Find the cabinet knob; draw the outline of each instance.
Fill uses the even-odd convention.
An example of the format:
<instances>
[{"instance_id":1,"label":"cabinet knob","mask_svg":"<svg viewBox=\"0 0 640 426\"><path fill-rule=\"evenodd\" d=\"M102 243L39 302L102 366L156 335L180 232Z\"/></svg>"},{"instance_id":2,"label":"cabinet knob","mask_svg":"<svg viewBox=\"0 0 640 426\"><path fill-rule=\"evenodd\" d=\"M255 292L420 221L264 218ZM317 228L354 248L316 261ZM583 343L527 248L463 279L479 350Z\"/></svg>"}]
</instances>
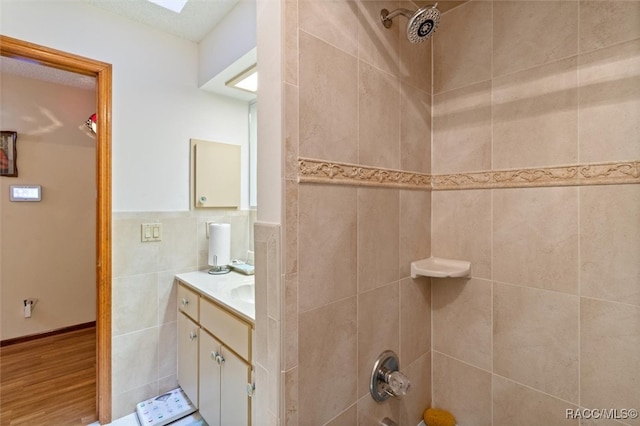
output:
<instances>
[{"instance_id":1,"label":"cabinet knob","mask_svg":"<svg viewBox=\"0 0 640 426\"><path fill-rule=\"evenodd\" d=\"M189 300L185 298L183 298L181 302L182 306L184 307L188 305L189 304Z\"/></svg>"},{"instance_id":2,"label":"cabinet knob","mask_svg":"<svg viewBox=\"0 0 640 426\"><path fill-rule=\"evenodd\" d=\"M189 335L190 340L194 341L197 337L197 333L195 332L190 332Z\"/></svg>"},{"instance_id":3,"label":"cabinet knob","mask_svg":"<svg viewBox=\"0 0 640 426\"><path fill-rule=\"evenodd\" d=\"M255 391L255 384L249 383L246 386L246 391L248 396L251 397L254 395Z\"/></svg>"},{"instance_id":4,"label":"cabinet knob","mask_svg":"<svg viewBox=\"0 0 640 426\"><path fill-rule=\"evenodd\" d=\"M217 351L213 352L210 353L212 360L216 361L218 365L220 365L224 363L225 361L224 357Z\"/></svg>"}]
</instances>

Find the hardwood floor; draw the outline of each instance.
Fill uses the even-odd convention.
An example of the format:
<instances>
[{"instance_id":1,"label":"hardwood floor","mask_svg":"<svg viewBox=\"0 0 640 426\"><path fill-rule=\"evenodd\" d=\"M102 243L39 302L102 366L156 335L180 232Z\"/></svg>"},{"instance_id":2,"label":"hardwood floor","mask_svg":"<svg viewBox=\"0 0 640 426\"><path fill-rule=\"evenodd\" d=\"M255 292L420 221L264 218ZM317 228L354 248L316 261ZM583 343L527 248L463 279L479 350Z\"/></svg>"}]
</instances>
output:
<instances>
[{"instance_id":1,"label":"hardwood floor","mask_svg":"<svg viewBox=\"0 0 640 426\"><path fill-rule=\"evenodd\" d=\"M7 346L0 348L0 426L24 425L33 426L50 426L85 425L97 421L96 410L96 340L95 327L90 328Z\"/></svg>"}]
</instances>

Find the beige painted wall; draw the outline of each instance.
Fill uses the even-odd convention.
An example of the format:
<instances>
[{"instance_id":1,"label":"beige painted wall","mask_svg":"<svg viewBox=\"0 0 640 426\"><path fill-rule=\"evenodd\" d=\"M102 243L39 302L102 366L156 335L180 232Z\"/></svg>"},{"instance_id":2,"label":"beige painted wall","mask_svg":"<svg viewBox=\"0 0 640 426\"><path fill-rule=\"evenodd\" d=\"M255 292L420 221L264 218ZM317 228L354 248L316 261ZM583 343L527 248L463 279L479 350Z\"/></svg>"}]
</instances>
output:
<instances>
[{"instance_id":1,"label":"beige painted wall","mask_svg":"<svg viewBox=\"0 0 640 426\"><path fill-rule=\"evenodd\" d=\"M0 128L17 132L18 162L19 177L15 178L0 177L0 209L2 254L0 269L1 313L1 340L48 331L95 320L95 139L83 130L83 123L95 109L95 95L93 90L85 90L3 73L1 80L1 109ZM42 201L35 203L9 202L9 187L12 183L42 185ZM23 301L26 297L38 299L31 318L23 318Z\"/></svg>"}]
</instances>

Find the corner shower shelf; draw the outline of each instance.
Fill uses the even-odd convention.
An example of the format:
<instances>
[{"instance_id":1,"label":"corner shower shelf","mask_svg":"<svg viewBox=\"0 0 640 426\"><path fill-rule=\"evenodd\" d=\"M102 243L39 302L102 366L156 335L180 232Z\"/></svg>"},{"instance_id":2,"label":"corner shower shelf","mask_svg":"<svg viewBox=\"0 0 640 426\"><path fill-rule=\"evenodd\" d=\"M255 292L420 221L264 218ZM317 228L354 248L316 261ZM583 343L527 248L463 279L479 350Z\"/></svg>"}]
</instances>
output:
<instances>
[{"instance_id":1,"label":"corner shower shelf","mask_svg":"<svg viewBox=\"0 0 640 426\"><path fill-rule=\"evenodd\" d=\"M411 262L411 277L414 278L421 276L442 278L453 277L467 277L470 273L470 262L466 261L433 257L429 257L429 258L417 261Z\"/></svg>"}]
</instances>

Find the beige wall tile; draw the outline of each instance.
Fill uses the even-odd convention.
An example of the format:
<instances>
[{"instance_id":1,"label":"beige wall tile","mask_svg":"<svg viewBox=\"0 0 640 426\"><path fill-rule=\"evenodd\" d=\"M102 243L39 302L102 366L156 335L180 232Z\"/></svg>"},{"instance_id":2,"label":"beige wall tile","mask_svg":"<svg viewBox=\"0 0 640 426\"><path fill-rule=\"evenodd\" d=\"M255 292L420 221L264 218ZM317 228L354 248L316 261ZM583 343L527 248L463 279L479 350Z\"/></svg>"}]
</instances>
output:
<instances>
[{"instance_id":1,"label":"beige wall tile","mask_svg":"<svg viewBox=\"0 0 640 426\"><path fill-rule=\"evenodd\" d=\"M401 278L410 276L410 266L411 262L429 257L431 249L431 234L430 230L431 220L431 192L425 191L400 190L400 245L399 249L400 263L399 272Z\"/></svg>"},{"instance_id":2,"label":"beige wall tile","mask_svg":"<svg viewBox=\"0 0 640 426\"><path fill-rule=\"evenodd\" d=\"M179 386L177 378L177 373L169 376L163 377L158 380L158 390L156 396L169 391L175 389ZM140 402L141 400L137 401Z\"/></svg>"},{"instance_id":3,"label":"beige wall tile","mask_svg":"<svg viewBox=\"0 0 640 426\"><path fill-rule=\"evenodd\" d=\"M350 297L323 307L300 314L299 325L299 349L300 355L299 376L299 418L310 424L324 424L357 401L357 378L355 373L357 369L357 318L356 297Z\"/></svg>"},{"instance_id":4,"label":"beige wall tile","mask_svg":"<svg viewBox=\"0 0 640 426\"><path fill-rule=\"evenodd\" d=\"M432 193L432 255L438 257L471 261L471 276L479 278L491 279L491 192L487 190L469 190L465 191L438 191Z\"/></svg>"},{"instance_id":5,"label":"beige wall tile","mask_svg":"<svg viewBox=\"0 0 640 426\"><path fill-rule=\"evenodd\" d=\"M357 404L354 404L342 413L330 421L326 423L326 426L352 426L357 424L358 412Z\"/></svg>"},{"instance_id":6,"label":"beige wall tile","mask_svg":"<svg viewBox=\"0 0 640 426\"><path fill-rule=\"evenodd\" d=\"M573 164L578 160L577 108L578 102L577 79L577 58L568 59L503 77L494 79L493 94L493 167L498 169ZM522 2L513 2L516 6Z\"/></svg>"},{"instance_id":7,"label":"beige wall tile","mask_svg":"<svg viewBox=\"0 0 640 426\"><path fill-rule=\"evenodd\" d=\"M589 297L640 305L640 235L640 185L621 185L619 186L602 186L584 187L580 189L580 209L581 237L580 242L581 264L581 295Z\"/></svg>"},{"instance_id":8,"label":"beige wall tile","mask_svg":"<svg viewBox=\"0 0 640 426\"><path fill-rule=\"evenodd\" d=\"M358 188L358 291L361 292L399 280L399 267L398 263L399 255L399 190L392 189L372 188Z\"/></svg>"},{"instance_id":9,"label":"beige wall tile","mask_svg":"<svg viewBox=\"0 0 640 426\"><path fill-rule=\"evenodd\" d=\"M169 271L167 272L161 272L157 274L157 285L158 307L158 325L176 321L177 319L177 285L175 281L175 277L176 271Z\"/></svg>"},{"instance_id":10,"label":"beige wall tile","mask_svg":"<svg viewBox=\"0 0 640 426\"><path fill-rule=\"evenodd\" d=\"M581 419L579 424L581 425L579 426L623 426L627 424L623 423L622 423L615 420L607 419Z\"/></svg>"},{"instance_id":11,"label":"beige wall tile","mask_svg":"<svg viewBox=\"0 0 640 426\"><path fill-rule=\"evenodd\" d=\"M158 270L164 271L197 267L197 252L198 248L196 236L197 230L197 222L196 218L188 217L161 217L161 221L163 229L162 234L162 240L159 244L158 263Z\"/></svg>"},{"instance_id":12,"label":"beige wall tile","mask_svg":"<svg viewBox=\"0 0 640 426\"><path fill-rule=\"evenodd\" d=\"M640 307L582 298L581 303L581 322L580 326L581 344L581 405L590 408L637 408L640 397L640 388L638 384L638 373L640 369ZM640 425L640 419L628 419L623 421L632 425Z\"/></svg>"},{"instance_id":13,"label":"beige wall tile","mask_svg":"<svg viewBox=\"0 0 640 426\"><path fill-rule=\"evenodd\" d=\"M162 378L177 375L177 322L173 322L157 326L158 336L158 378Z\"/></svg>"},{"instance_id":14,"label":"beige wall tile","mask_svg":"<svg viewBox=\"0 0 640 426\"><path fill-rule=\"evenodd\" d=\"M299 28L304 31L331 44L352 55L357 55L358 41L358 26L357 24L359 11L355 0L298 0L298 10ZM301 44L300 49L301 53L305 50Z\"/></svg>"},{"instance_id":15,"label":"beige wall tile","mask_svg":"<svg viewBox=\"0 0 640 426\"><path fill-rule=\"evenodd\" d=\"M285 77L285 81L290 84L297 85L298 81L298 0L286 0L284 3L284 35L285 45L282 53L283 53L285 60L284 65Z\"/></svg>"},{"instance_id":16,"label":"beige wall tile","mask_svg":"<svg viewBox=\"0 0 640 426\"><path fill-rule=\"evenodd\" d=\"M284 245L285 255L284 259L285 265L284 274L296 273L298 269L298 256L297 258L298 247L298 184L297 180L286 180L285 183L285 225Z\"/></svg>"},{"instance_id":17,"label":"beige wall tile","mask_svg":"<svg viewBox=\"0 0 640 426\"><path fill-rule=\"evenodd\" d=\"M624 41L640 38L640 2L634 1L582 1L580 3L580 51L583 52L609 46Z\"/></svg>"},{"instance_id":18,"label":"beige wall tile","mask_svg":"<svg viewBox=\"0 0 640 426\"><path fill-rule=\"evenodd\" d=\"M500 76L537 66L570 56L578 53L578 1L573 1L499 1L493 3L493 76Z\"/></svg>"},{"instance_id":19,"label":"beige wall tile","mask_svg":"<svg viewBox=\"0 0 640 426\"><path fill-rule=\"evenodd\" d=\"M256 240L255 245L255 307L255 351L253 354L253 359L264 367L268 368L268 283L268 268L267 242ZM256 224L256 236L262 227L260 224Z\"/></svg>"},{"instance_id":20,"label":"beige wall tile","mask_svg":"<svg viewBox=\"0 0 640 426\"><path fill-rule=\"evenodd\" d=\"M542 288L574 294L578 293L578 224L576 220L578 212L578 188L545 188L505 189L493 191L493 278L497 281Z\"/></svg>"},{"instance_id":21,"label":"beige wall tile","mask_svg":"<svg viewBox=\"0 0 640 426\"><path fill-rule=\"evenodd\" d=\"M485 170L491 169L492 113L491 81L486 81L434 96L433 117L433 142L432 169L434 174L455 173L459 172Z\"/></svg>"},{"instance_id":22,"label":"beige wall tile","mask_svg":"<svg viewBox=\"0 0 640 426\"><path fill-rule=\"evenodd\" d=\"M431 380L431 351L424 354L416 360L409 364L401 359L400 370L407 376L411 383L411 387L408 393L400 399L400 425L418 425L422 420L424 411L429 407L432 399Z\"/></svg>"},{"instance_id":23,"label":"beige wall tile","mask_svg":"<svg viewBox=\"0 0 640 426\"><path fill-rule=\"evenodd\" d=\"M265 392L256 392L252 404L255 404L255 410L253 406L252 409L254 419L260 418L261 426L269 424L267 419L272 416L269 412L268 405L268 394ZM266 388L268 383L268 371L259 364L254 366L256 386L257 389Z\"/></svg>"},{"instance_id":24,"label":"beige wall tile","mask_svg":"<svg viewBox=\"0 0 640 426\"><path fill-rule=\"evenodd\" d=\"M284 84L285 102L284 122L285 132L285 177L289 179L296 179L298 170L299 131L299 117L298 98L299 94L298 87L288 84Z\"/></svg>"},{"instance_id":25,"label":"beige wall tile","mask_svg":"<svg viewBox=\"0 0 640 426\"><path fill-rule=\"evenodd\" d=\"M396 169L400 168L400 87L398 78L377 69L361 61L359 66L358 97L358 162L362 164Z\"/></svg>"},{"instance_id":26,"label":"beige wall tile","mask_svg":"<svg viewBox=\"0 0 640 426\"><path fill-rule=\"evenodd\" d=\"M357 141L358 123L357 119L358 87L358 66L357 59L322 41L301 31L299 40L300 46L299 97L300 139L299 154L302 156L348 162L353 163L357 161ZM302 1L300 5L301 10L307 5L316 4L323 7L333 4L342 4L342 2L318 1Z\"/></svg>"},{"instance_id":27,"label":"beige wall tile","mask_svg":"<svg viewBox=\"0 0 640 426\"><path fill-rule=\"evenodd\" d=\"M491 52L492 46L491 36L492 32L492 2L476 1L471 1L443 15L438 30L433 37L433 93L439 93L490 79L492 74Z\"/></svg>"},{"instance_id":28,"label":"beige wall tile","mask_svg":"<svg viewBox=\"0 0 640 426\"><path fill-rule=\"evenodd\" d=\"M491 408L491 373L476 368L434 351L433 356L433 407L447 410L453 414L458 424L464 425L490 426L492 421Z\"/></svg>"},{"instance_id":29,"label":"beige wall tile","mask_svg":"<svg viewBox=\"0 0 640 426\"><path fill-rule=\"evenodd\" d=\"M417 279L405 278L400 283L400 351L399 355L402 359L403 364L413 363L421 356L430 351L431 347L431 285L429 279L425 278Z\"/></svg>"},{"instance_id":30,"label":"beige wall tile","mask_svg":"<svg viewBox=\"0 0 640 426\"><path fill-rule=\"evenodd\" d=\"M399 71L402 82L426 92L432 94L432 45L433 37L427 41L416 44L410 42L406 36L406 26L405 22L396 22L400 33L400 43L399 41L400 56ZM417 9L412 2L400 1L400 7L412 10Z\"/></svg>"},{"instance_id":31,"label":"beige wall tile","mask_svg":"<svg viewBox=\"0 0 640 426\"><path fill-rule=\"evenodd\" d=\"M367 426L380 425L380 422L386 417L398 423L400 420L400 400L397 398L390 398L381 403L378 402L372 398L370 393L368 393L358 400L358 426Z\"/></svg>"},{"instance_id":32,"label":"beige wall tile","mask_svg":"<svg viewBox=\"0 0 640 426\"><path fill-rule=\"evenodd\" d=\"M399 45L400 39L403 35L400 30L403 24L399 20L395 20L394 24L388 29L383 26L380 20L380 16L381 10L385 8L391 11L399 7L399 1L366 1L358 0L357 5L360 16L358 20L358 55L359 59L377 68L396 76L398 75L398 65L400 52Z\"/></svg>"},{"instance_id":33,"label":"beige wall tile","mask_svg":"<svg viewBox=\"0 0 640 426\"><path fill-rule=\"evenodd\" d=\"M135 412L136 404L148 398L154 397L158 395L158 387L156 381L128 391L119 393L114 388L113 397L112 418L115 420Z\"/></svg>"},{"instance_id":34,"label":"beige wall tile","mask_svg":"<svg viewBox=\"0 0 640 426\"><path fill-rule=\"evenodd\" d=\"M431 97L428 93L416 89L406 84L401 84L400 113L400 148L401 152L400 161L400 169L425 173L429 173L431 169Z\"/></svg>"},{"instance_id":35,"label":"beige wall tile","mask_svg":"<svg viewBox=\"0 0 640 426\"><path fill-rule=\"evenodd\" d=\"M539 426L542 422L547 425L578 425L578 419L567 419L567 409L576 410L577 406L547 395L498 376L493 375L493 426Z\"/></svg>"},{"instance_id":36,"label":"beige wall tile","mask_svg":"<svg viewBox=\"0 0 640 426\"><path fill-rule=\"evenodd\" d=\"M369 387L372 368L379 355L386 350L391 350L398 354L400 348L399 337L399 284L396 282L358 295L358 321L358 398L369 393Z\"/></svg>"},{"instance_id":37,"label":"beige wall tile","mask_svg":"<svg viewBox=\"0 0 640 426\"><path fill-rule=\"evenodd\" d=\"M568 401L578 402L579 317L579 301L577 296L505 284L494 283L493 302L493 367L495 373L535 388Z\"/></svg>"},{"instance_id":38,"label":"beige wall tile","mask_svg":"<svg viewBox=\"0 0 640 426\"><path fill-rule=\"evenodd\" d=\"M281 355L280 326L280 322L270 317L268 319L268 382L266 387L268 395L268 405L270 413L278 414L279 400L280 380L281 374L280 361Z\"/></svg>"},{"instance_id":39,"label":"beige wall tile","mask_svg":"<svg viewBox=\"0 0 640 426\"><path fill-rule=\"evenodd\" d=\"M390 398L385 401L386 402L380 403L374 400L369 393L368 393L359 399L357 406L358 414L357 426L368 426L379 425L382 419L388 418L398 423L400 419L400 400L396 398Z\"/></svg>"},{"instance_id":40,"label":"beige wall tile","mask_svg":"<svg viewBox=\"0 0 640 426\"><path fill-rule=\"evenodd\" d=\"M491 281L476 279L432 279L433 315L433 349L480 368L488 370L492 370L492 349L491 345L492 327L492 285Z\"/></svg>"},{"instance_id":41,"label":"beige wall tile","mask_svg":"<svg viewBox=\"0 0 640 426\"><path fill-rule=\"evenodd\" d=\"M113 248L112 273L114 278L147 273L156 272L158 267L158 256L159 248L158 243L141 243L141 223L154 222L155 219L151 217L140 218L120 219L114 218L112 225Z\"/></svg>"},{"instance_id":42,"label":"beige wall tile","mask_svg":"<svg viewBox=\"0 0 640 426\"><path fill-rule=\"evenodd\" d=\"M298 411L299 404L298 403L298 366L285 372L284 407L285 407L284 420L284 426L295 426L299 424Z\"/></svg>"},{"instance_id":43,"label":"beige wall tile","mask_svg":"<svg viewBox=\"0 0 640 426\"><path fill-rule=\"evenodd\" d=\"M112 303L115 308L112 312L112 335L117 336L139 330L155 327L158 323L157 286L157 273L118 278L114 279L112 285ZM134 322L131 318L135 318Z\"/></svg>"},{"instance_id":44,"label":"beige wall tile","mask_svg":"<svg viewBox=\"0 0 640 426\"><path fill-rule=\"evenodd\" d=\"M286 276L285 281L284 312L284 345L283 350L284 364L283 368L288 370L298 366L298 279L297 274Z\"/></svg>"},{"instance_id":45,"label":"beige wall tile","mask_svg":"<svg viewBox=\"0 0 640 426\"><path fill-rule=\"evenodd\" d=\"M113 337L112 342L112 390L122 393L153 383L156 387L158 368L158 331L156 326L139 331Z\"/></svg>"},{"instance_id":46,"label":"beige wall tile","mask_svg":"<svg viewBox=\"0 0 640 426\"><path fill-rule=\"evenodd\" d=\"M271 233L267 242L267 265L268 269L267 276L267 295L268 307L267 312L270 317L276 320L280 320L281 294L281 268L280 241L280 226L270 226Z\"/></svg>"},{"instance_id":47,"label":"beige wall tile","mask_svg":"<svg viewBox=\"0 0 640 426\"><path fill-rule=\"evenodd\" d=\"M357 192L356 188L316 185L299 185L299 249L298 253L299 269L299 310L304 311L356 294L357 254Z\"/></svg>"},{"instance_id":48,"label":"beige wall tile","mask_svg":"<svg viewBox=\"0 0 640 426\"><path fill-rule=\"evenodd\" d=\"M640 157L640 40L635 40L579 56L579 87L580 99L579 106L580 162L595 162L636 159Z\"/></svg>"}]
</instances>

